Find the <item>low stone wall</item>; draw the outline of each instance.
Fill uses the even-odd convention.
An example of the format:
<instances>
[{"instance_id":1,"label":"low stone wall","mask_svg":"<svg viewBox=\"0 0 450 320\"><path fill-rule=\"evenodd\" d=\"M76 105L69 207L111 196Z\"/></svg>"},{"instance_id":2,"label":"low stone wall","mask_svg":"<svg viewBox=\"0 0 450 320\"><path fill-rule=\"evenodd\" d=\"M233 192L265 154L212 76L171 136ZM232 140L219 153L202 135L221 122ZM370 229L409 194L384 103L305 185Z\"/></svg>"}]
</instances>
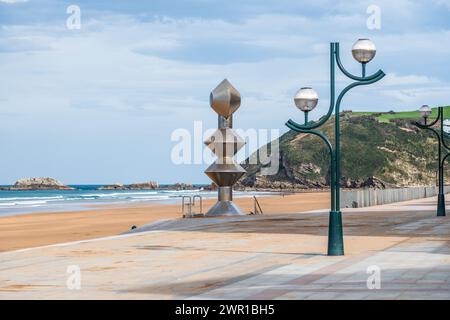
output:
<instances>
[{"instance_id":1,"label":"low stone wall","mask_svg":"<svg viewBox=\"0 0 450 320\"><path fill-rule=\"evenodd\" d=\"M407 188L383 189L346 190L341 192L341 208L351 208L366 207L399 202L435 196L438 194L438 187L411 187ZM445 193L450 193L450 186L445 187Z\"/></svg>"}]
</instances>

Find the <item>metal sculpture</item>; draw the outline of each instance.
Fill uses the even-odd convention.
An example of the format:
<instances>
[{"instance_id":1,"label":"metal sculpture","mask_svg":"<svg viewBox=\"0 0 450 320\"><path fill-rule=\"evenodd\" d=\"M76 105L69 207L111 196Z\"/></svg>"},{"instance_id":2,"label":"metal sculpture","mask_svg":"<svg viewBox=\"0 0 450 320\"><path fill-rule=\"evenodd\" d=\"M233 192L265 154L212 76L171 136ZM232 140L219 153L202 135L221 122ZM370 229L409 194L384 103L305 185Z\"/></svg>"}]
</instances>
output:
<instances>
[{"instance_id":1,"label":"metal sculpture","mask_svg":"<svg viewBox=\"0 0 450 320\"><path fill-rule=\"evenodd\" d=\"M232 129L233 114L240 106L241 98L239 93L226 78L210 93L210 105L215 112L218 113L218 129L205 141L205 145L219 158L205 170L205 174L218 186L218 201L206 214L207 216L230 215L243 215L242 211L233 202L232 191L232 187L246 171L238 164L233 159L234 155L245 145L245 141Z\"/></svg>"}]
</instances>

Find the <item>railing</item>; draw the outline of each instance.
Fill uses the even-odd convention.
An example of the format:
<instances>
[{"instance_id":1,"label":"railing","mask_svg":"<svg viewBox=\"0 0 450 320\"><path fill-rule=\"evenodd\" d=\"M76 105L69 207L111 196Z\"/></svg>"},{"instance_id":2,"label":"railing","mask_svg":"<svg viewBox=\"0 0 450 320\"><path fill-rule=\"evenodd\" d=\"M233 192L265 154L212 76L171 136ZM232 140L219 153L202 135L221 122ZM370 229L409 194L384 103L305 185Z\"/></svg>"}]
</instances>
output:
<instances>
[{"instance_id":1,"label":"railing","mask_svg":"<svg viewBox=\"0 0 450 320\"><path fill-rule=\"evenodd\" d=\"M200 210L198 214L203 214L202 207L202 197L199 195L195 195L191 198L193 199L192 204L192 205L195 209L195 200L198 199L199 199Z\"/></svg>"},{"instance_id":2,"label":"railing","mask_svg":"<svg viewBox=\"0 0 450 320\"><path fill-rule=\"evenodd\" d=\"M203 215L203 211L202 198L200 195L195 195L193 196L182 196L182 217L185 218L191 218L197 216L201 216ZM196 204L196 199L198 199L199 207L199 212L195 212Z\"/></svg>"},{"instance_id":3,"label":"railing","mask_svg":"<svg viewBox=\"0 0 450 320\"><path fill-rule=\"evenodd\" d=\"M254 200L254 214L263 214L263 212L259 203L256 197L257 196L253 196Z\"/></svg>"},{"instance_id":4,"label":"railing","mask_svg":"<svg viewBox=\"0 0 450 320\"><path fill-rule=\"evenodd\" d=\"M189 196L182 196L182 217L184 218L188 218L192 217L192 198ZM187 200L188 200L188 202L184 201ZM186 213L186 209L187 207L187 211Z\"/></svg>"}]
</instances>

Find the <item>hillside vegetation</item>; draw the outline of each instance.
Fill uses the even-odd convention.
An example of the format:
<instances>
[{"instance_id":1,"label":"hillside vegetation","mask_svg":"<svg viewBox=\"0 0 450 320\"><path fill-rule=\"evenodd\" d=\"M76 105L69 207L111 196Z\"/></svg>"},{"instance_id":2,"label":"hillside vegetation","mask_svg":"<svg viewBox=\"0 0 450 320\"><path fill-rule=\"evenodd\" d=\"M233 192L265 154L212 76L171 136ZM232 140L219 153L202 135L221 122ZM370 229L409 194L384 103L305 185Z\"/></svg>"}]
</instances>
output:
<instances>
[{"instance_id":1,"label":"hillside vegetation","mask_svg":"<svg viewBox=\"0 0 450 320\"><path fill-rule=\"evenodd\" d=\"M437 157L437 140L430 131L418 129L412 122L419 120L419 112L383 113L362 113L345 112L341 115L341 161L342 183L345 187L351 188L362 187L372 187L432 185L436 183ZM277 175L267 176L260 175L262 164L250 165L248 159L243 163L247 173L240 181L241 187L265 188L269 189L278 188L321 188L329 186L329 154L323 142L317 137L307 134L299 134L290 130L280 138L280 166ZM320 130L326 134L334 144L334 118L331 118ZM446 115L450 116L450 106L444 109ZM254 153L251 157L256 157L258 153Z\"/></svg>"}]
</instances>

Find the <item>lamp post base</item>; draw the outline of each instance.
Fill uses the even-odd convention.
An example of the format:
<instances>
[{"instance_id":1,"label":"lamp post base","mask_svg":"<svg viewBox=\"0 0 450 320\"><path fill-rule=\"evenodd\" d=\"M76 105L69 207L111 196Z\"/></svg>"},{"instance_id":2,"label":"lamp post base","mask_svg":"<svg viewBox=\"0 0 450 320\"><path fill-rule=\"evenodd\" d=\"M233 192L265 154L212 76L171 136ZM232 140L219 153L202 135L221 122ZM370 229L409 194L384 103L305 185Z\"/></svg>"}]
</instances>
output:
<instances>
[{"instance_id":1,"label":"lamp post base","mask_svg":"<svg viewBox=\"0 0 450 320\"><path fill-rule=\"evenodd\" d=\"M329 222L328 245L328 256L340 256L344 255L343 231L342 224L342 213L339 211L331 211L329 217Z\"/></svg>"},{"instance_id":2,"label":"lamp post base","mask_svg":"<svg viewBox=\"0 0 450 320\"><path fill-rule=\"evenodd\" d=\"M446 216L445 203L445 198L444 194L439 194L438 197L437 215L438 216Z\"/></svg>"}]
</instances>

